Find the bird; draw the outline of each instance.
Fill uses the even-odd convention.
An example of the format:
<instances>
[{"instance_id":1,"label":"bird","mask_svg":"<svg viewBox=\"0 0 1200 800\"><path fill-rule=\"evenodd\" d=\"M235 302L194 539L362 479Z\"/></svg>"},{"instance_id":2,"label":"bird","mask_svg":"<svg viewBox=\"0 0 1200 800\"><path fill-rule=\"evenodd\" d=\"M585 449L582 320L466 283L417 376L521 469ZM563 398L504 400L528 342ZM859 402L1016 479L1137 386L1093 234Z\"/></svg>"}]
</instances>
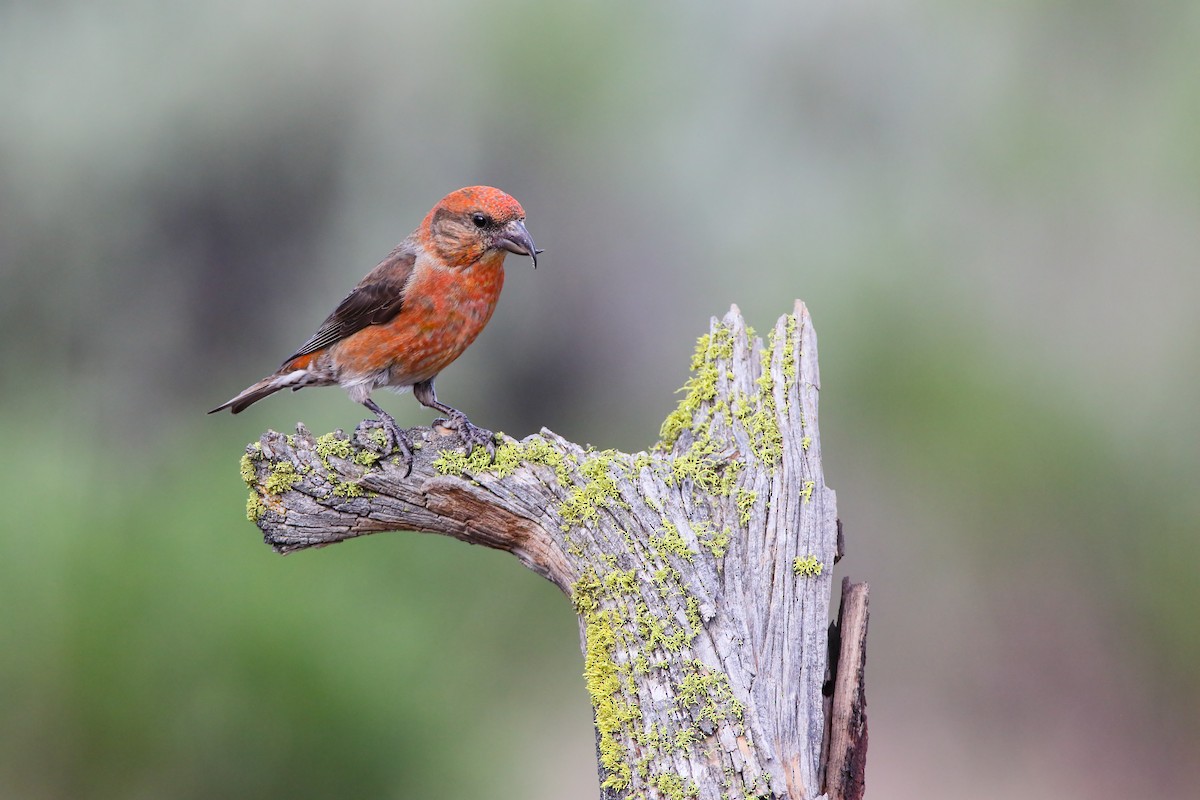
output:
<instances>
[{"instance_id":1,"label":"bird","mask_svg":"<svg viewBox=\"0 0 1200 800\"><path fill-rule=\"evenodd\" d=\"M373 412L385 435L384 452L399 452L407 472L411 472L413 444L409 434L370 397L375 389L385 387L401 392L411 389L417 402L447 416L433 423L457 430L468 452L481 445L494 457L494 433L474 425L463 412L439 401L433 385L439 373L465 351L490 320L503 286L505 256L510 253L530 257L536 270L539 251L525 225L526 214L518 200L491 186L469 186L450 193L433 206L420 225L359 282L306 341L273 372L208 413L230 409L234 415L279 390L340 384L353 400Z\"/></svg>"}]
</instances>

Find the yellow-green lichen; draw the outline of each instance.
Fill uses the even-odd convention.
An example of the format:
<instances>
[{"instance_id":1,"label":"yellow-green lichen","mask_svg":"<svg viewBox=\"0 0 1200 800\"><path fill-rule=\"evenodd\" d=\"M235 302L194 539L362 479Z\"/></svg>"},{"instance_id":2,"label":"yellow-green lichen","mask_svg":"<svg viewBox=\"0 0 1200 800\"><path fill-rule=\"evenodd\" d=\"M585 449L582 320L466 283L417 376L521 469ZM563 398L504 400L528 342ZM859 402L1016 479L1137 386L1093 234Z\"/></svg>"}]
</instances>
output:
<instances>
[{"instance_id":1,"label":"yellow-green lichen","mask_svg":"<svg viewBox=\"0 0 1200 800\"><path fill-rule=\"evenodd\" d=\"M337 437L335 433L331 432L318 437L315 444L315 454L322 459L326 467L330 468L328 460L331 456L346 460L350 459L353 453L352 443L347 439Z\"/></svg>"},{"instance_id":2,"label":"yellow-green lichen","mask_svg":"<svg viewBox=\"0 0 1200 800\"><path fill-rule=\"evenodd\" d=\"M539 436L524 442L503 441L495 450L494 458L489 455L484 448L477 447L469 454L451 449L440 451L432 466L442 475L457 475L489 473L502 478L510 476L523 464L550 466L554 471L560 483L566 484L570 478L564 454Z\"/></svg>"},{"instance_id":3,"label":"yellow-green lichen","mask_svg":"<svg viewBox=\"0 0 1200 800\"><path fill-rule=\"evenodd\" d=\"M635 607L635 621L638 627L638 632L647 647L651 649L660 646L668 652L675 653L690 645L701 629L698 601L693 597L689 597L685 614L688 621L688 626L674 625L670 631L649 609L645 602L639 600Z\"/></svg>"},{"instance_id":4,"label":"yellow-green lichen","mask_svg":"<svg viewBox=\"0 0 1200 800\"><path fill-rule=\"evenodd\" d=\"M783 354L781 370L789 386L795 382L797 377L795 347L793 343L797 327L797 320L795 315L788 314L786 318L785 329L786 344Z\"/></svg>"},{"instance_id":5,"label":"yellow-green lichen","mask_svg":"<svg viewBox=\"0 0 1200 800\"><path fill-rule=\"evenodd\" d=\"M666 598L673 590L681 591L680 576L678 571L672 566L668 564L656 569L651 576L654 583L658 588L658 592L661 597Z\"/></svg>"},{"instance_id":6,"label":"yellow-green lichen","mask_svg":"<svg viewBox=\"0 0 1200 800\"><path fill-rule=\"evenodd\" d=\"M492 465L492 459L485 447L475 446L469 454L456 449L448 449L439 451L439 457L433 461L433 468L442 475L450 475L461 476L468 473L474 474L489 470Z\"/></svg>"},{"instance_id":7,"label":"yellow-green lichen","mask_svg":"<svg viewBox=\"0 0 1200 800\"><path fill-rule=\"evenodd\" d=\"M773 328L769 336L769 346L760 352L761 366L761 374L757 381L759 390L755 398L743 400L737 415L750 436L752 449L759 460L772 468L782 457L782 435L779 429L777 416L778 410L774 395L774 379L771 370L772 353L776 343L775 332Z\"/></svg>"},{"instance_id":8,"label":"yellow-green lichen","mask_svg":"<svg viewBox=\"0 0 1200 800\"><path fill-rule=\"evenodd\" d=\"M638 589L637 573L636 569L623 570L615 569L603 575L603 583L606 589L612 592L634 592Z\"/></svg>"},{"instance_id":9,"label":"yellow-green lichen","mask_svg":"<svg viewBox=\"0 0 1200 800\"><path fill-rule=\"evenodd\" d=\"M684 663L684 677L678 687L676 695L677 703L681 710L686 708L697 707L696 718L700 720L708 719L715 725L725 720L732 719L741 720L744 713L744 706L733 695L727 677L724 673L712 670L701 661L693 659Z\"/></svg>"},{"instance_id":10,"label":"yellow-green lichen","mask_svg":"<svg viewBox=\"0 0 1200 800\"><path fill-rule=\"evenodd\" d=\"M371 467L380 460L380 455L367 449L361 449L356 452L352 442L348 439L339 437L331 432L317 438L314 451L328 472L332 474L335 470L330 462L330 458L348 460L365 467ZM371 494L364 490L355 482L335 482L333 494L345 497L359 497Z\"/></svg>"},{"instance_id":11,"label":"yellow-green lichen","mask_svg":"<svg viewBox=\"0 0 1200 800\"><path fill-rule=\"evenodd\" d=\"M354 455L352 460L358 465L370 468L375 465L380 459L380 455L369 450L365 449L360 449Z\"/></svg>"},{"instance_id":12,"label":"yellow-green lichen","mask_svg":"<svg viewBox=\"0 0 1200 800\"><path fill-rule=\"evenodd\" d=\"M567 498L559 507L559 515L567 525L596 522L599 518L599 508L610 502L627 509L628 505L621 497L616 481L611 474L610 469L617 455L616 451L606 450L598 453L589 454L579 466L579 472L586 481L572 488Z\"/></svg>"},{"instance_id":13,"label":"yellow-green lichen","mask_svg":"<svg viewBox=\"0 0 1200 800\"><path fill-rule=\"evenodd\" d=\"M794 574L810 577L815 577L820 575L823 570L823 565L812 553L805 557L796 557L793 561L793 570Z\"/></svg>"},{"instance_id":14,"label":"yellow-green lichen","mask_svg":"<svg viewBox=\"0 0 1200 800\"><path fill-rule=\"evenodd\" d=\"M655 449L668 450L678 440L682 433L708 420L696 420L696 416L706 403L710 403L716 398L719 375L717 364L721 360L730 361L733 351L733 337L731 329L719 323L714 326L711 333L699 337L691 364L692 375L681 389L686 395L664 421L660 430L660 440Z\"/></svg>"},{"instance_id":15,"label":"yellow-green lichen","mask_svg":"<svg viewBox=\"0 0 1200 800\"><path fill-rule=\"evenodd\" d=\"M693 596L687 597L685 613L690 627L691 638L694 639L701 632L703 625L699 605L699 600Z\"/></svg>"},{"instance_id":16,"label":"yellow-green lichen","mask_svg":"<svg viewBox=\"0 0 1200 800\"><path fill-rule=\"evenodd\" d=\"M250 453L246 453L241 456L240 463L240 475L247 487L253 487L257 479L255 464L255 459Z\"/></svg>"},{"instance_id":17,"label":"yellow-green lichen","mask_svg":"<svg viewBox=\"0 0 1200 800\"><path fill-rule=\"evenodd\" d=\"M812 437L807 435L801 438L801 447L803 451L807 452L812 443Z\"/></svg>"},{"instance_id":18,"label":"yellow-green lichen","mask_svg":"<svg viewBox=\"0 0 1200 800\"><path fill-rule=\"evenodd\" d=\"M700 544L708 550L714 558L719 559L726 555L731 539L729 528L724 528L719 532L714 531L708 522L701 522L693 525L693 529L697 536Z\"/></svg>"},{"instance_id":19,"label":"yellow-green lichen","mask_svg":"<svg viewBox=\"0 0 1200 800\"><path fill-rule=\"evenodd\" d=\"M276 495L281 494L289 490L303 478L290 461L285 460L275 463L272 467L263 487L266 493Z\"/></svg>"},{"instance_id":20,"label":"yellow-green lichen","mask_svg":"<svg viewBox=\"0 0 1200 800\"><path fill-rule=\"evenodd\" d=\"M736 781L741 784L741 800L764 800L774 796L770 789L770 773L761 773L747 784L747 777L728 768L725 772L726 776L726 788L732 790ZM729 798L733 798L732 791L730 791Z\"/></svg>"},{"instance_id":21,"label":"yellow-green lichen","mask_svg":"<svg viewBox=\"0 0 1200 800\"><path fill-rule=\"evenodd\" d=\"M685 782L682 776L675 773L662 773L651 777L649 782L666 798L670 800L685 800L698 796L699 790L695 783L690 781Z\"/></svg>"},{"instance_id":22,"label":"yellow-green lichen","mask_svg":"<svg viewBox=\"0 0 1200 800\"><path fill-rule=\"evenodd\" d=\"M811 480L806 480L803 484L801 495L802 503L806 504L810 502L815 486L815 481Z\"/></svg>"},{"instance_id":23,"label":"yellow-green lichen","mask_svg":"<svg viewBox=\"0 0 1200 800\"><path fill-rule=\"evenodd\" d=\"M332 490L334 495L347 498L355 498L367 496L374 496L374 493L368 491L362 488L360 483L352 481L343 481L336 484Z\"/></svg>"},{"instance_id":24,"label":"yellow-green lichen","mask_svg":"<svg viewBox=\"0 0 1200 800\"><path fill-rule=\"evenodd\" d=\"M257 492L251 492L247 500L246 509L246 516L249 521L257 523L265 514L267 509Z\"/></svg>"},{"instance_id":25,"label":"yellow-green lichen","mask_svg":"<svg viewBox=\"0 0 1200 800\"><path fill-rule=\"evenodd\" d=\"M491 472L501 478L511 476L522 464L522 452L519 444L504 441L495 451L495 457L490 467Z\"/></svg>"},{"instance_id":26,"label":"yellow-green lichen","mask_svg":"<svg viewBox=\"0 0 1200 800\"><path fill-rule=\"evenodd\" d=\"M526 463L547 466L555 470L556 477L560 484L567 484L570 478L564 454L544 439L540 437L535 437L521 443L521 457Z\"/></svg>"},{"instance_id":27,"label":"yellow-green lichen","mask_svg":"<svg viewBox=\"0 0 1200 800\"><path fill-rule=\"evenodd\" d=\"M675 749L682 751L686 750L700 738L699 732L693 727L688 727L682 729L677 732L674 740Z\"/></svg>"},{"instance_id":28,"label":"yellow-green lichen","mask_svg":"<svg viewBox=\"0 0 1200 800\"><path fill-rule=\"evenodd\" d=\"M749 523L754 505L757 500L757 491L739 488L737 494L737 507L739 511L739 521L743 526Z\"/></svg>"},{"instance_id":29,"label":"yellow-green lichen","mask_svg":"<svg viewBox=\"0 0 1200 800\"><path fill-rule=\"evenodd\" d=\"M619 623L612 610L606 610L601 607L604 586L593 570L589 569L572 585L572 601L585 626L585 682L593 704L599 740L598 745L600 763L606 775L602 787L620 791L628 786L632 778L632 770L626 759L626 749L618 737L641 716L640 708L624 699L621 676L624 670L615 661L618 638L615 628Z\"/></svg>"},{"instance_id":30,"label":"yellow-green lichen","mask_svg":"<svg viewBox=\"0 0 1200 800\"><path fill-rule=\"evenodd\" d=\"M656 552L673 554L689 562L693 560L695 553L689 548L675 525L664 519L661 535L651 535L649 541Z\"/></svg>"},{"instance_id":31,"label":"yellow-green lichen","mask_svg":"<svg viewBox=\"0 0 1200 800\"><path fill-rule=\"evenodd\" d=\"M670 470L661 475L667 486L674 486L686 480L691 480L695 486L708 494L727 496L731 493L742 465L740 461L720 461L713 457L716 450L716 444L706 437L698 437L689 450L670 460Z\"/></svg>"}]
</instances>

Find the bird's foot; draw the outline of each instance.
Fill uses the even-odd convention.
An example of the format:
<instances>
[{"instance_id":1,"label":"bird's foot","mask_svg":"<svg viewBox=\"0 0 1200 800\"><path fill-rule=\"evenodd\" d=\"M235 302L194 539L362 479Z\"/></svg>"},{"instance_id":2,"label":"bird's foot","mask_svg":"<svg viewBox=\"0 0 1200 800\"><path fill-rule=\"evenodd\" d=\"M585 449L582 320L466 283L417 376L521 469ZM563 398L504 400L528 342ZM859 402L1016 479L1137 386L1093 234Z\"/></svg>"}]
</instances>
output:
<instances>
[{"instance_id":1,"label":"bird's foot","mask_svg":"<svg viewBox=\"0 0 1200 800\"><path fill-rule=\"evenodd\" d=\"M474 425L462 411L452 410L449 418L440 418L433 421L433 426L448 428L456 431L463 441L468 454L474 451L476 446L483 446L493 462L495 458L495 434L491 431Z\"/></svg>"},{"instance_id":2,"label":"bird's foot","mask_svg":"<svg viewBox=\"0 0 1200 800\"><path fill-rule=\"evenodd\" d=\"M413 438L407 430L400 428L391 416L383 416L377 419L364 420L359 426L360 431L379 430L383 436L360 435L360 440L367 443L367 447L383 456L395 454L404 470L404 476L407 477L411 472L413 460L414 444Z\"/></svg>"}]
</instances>

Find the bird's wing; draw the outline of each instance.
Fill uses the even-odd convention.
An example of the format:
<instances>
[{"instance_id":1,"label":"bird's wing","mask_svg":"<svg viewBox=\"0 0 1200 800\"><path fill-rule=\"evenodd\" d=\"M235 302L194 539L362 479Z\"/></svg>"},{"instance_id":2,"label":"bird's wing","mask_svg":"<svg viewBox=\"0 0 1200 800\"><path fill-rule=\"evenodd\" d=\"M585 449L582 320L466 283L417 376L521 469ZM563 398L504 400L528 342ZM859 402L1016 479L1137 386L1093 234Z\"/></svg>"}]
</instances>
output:
<instances>
[{"instance_id":1,"label":"bird's wing","mask_svg":"<svg viewBox=\"0 0 1200 800\"><path fill-rule=\"evenodd\" d=\"M416 250L406 242L400 245L347 295L310 338L291 356L283 362L285 366L296 358L313 353L337 342L371 325L386 323L397 315L402 308L405 286L414 268L416 257Z\"/></svg>"}]
</instances>

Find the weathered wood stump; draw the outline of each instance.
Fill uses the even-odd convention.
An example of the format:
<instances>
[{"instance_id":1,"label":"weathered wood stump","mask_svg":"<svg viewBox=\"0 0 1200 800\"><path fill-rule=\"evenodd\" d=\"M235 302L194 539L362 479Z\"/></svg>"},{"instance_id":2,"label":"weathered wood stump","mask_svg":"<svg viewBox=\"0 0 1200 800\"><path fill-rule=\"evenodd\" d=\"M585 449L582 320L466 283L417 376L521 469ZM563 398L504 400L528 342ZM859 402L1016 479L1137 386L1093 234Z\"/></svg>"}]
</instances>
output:
<instances>
[{"instance_id":1,"label":"weathered wood stump","mask_svg":"<svg viewBox=\"0 0 1200 800\"><path fill-rule=\"evenodd\" d=\"M829 622L833 563L840 556L835 494L823 481L818 415L819 382L816 337L806 307L797 301L794 312L779 319L764 346L734 308L699 340L684 398L662 425L661 440L648 451L633 454L579 447L546 430L519 441L504 437L492 462L481 448L466 455L454 436L414 430L420 445L410 474L378 453L377 432L360 425L354 436L268 433L247 449L241 472L252 491L247 512L273 548L284 553L382 531L409 530L439 533L506 551L564 590L580 617L586 686L594 706L601 788L603 798L774 798L861 797L866 738L862 674L865 661L866 585L845 586L838 648L831 650L839 673L830 675ZM835 688L832 701L822 695L822 685Z\"/></svg>"}]
</instances>

